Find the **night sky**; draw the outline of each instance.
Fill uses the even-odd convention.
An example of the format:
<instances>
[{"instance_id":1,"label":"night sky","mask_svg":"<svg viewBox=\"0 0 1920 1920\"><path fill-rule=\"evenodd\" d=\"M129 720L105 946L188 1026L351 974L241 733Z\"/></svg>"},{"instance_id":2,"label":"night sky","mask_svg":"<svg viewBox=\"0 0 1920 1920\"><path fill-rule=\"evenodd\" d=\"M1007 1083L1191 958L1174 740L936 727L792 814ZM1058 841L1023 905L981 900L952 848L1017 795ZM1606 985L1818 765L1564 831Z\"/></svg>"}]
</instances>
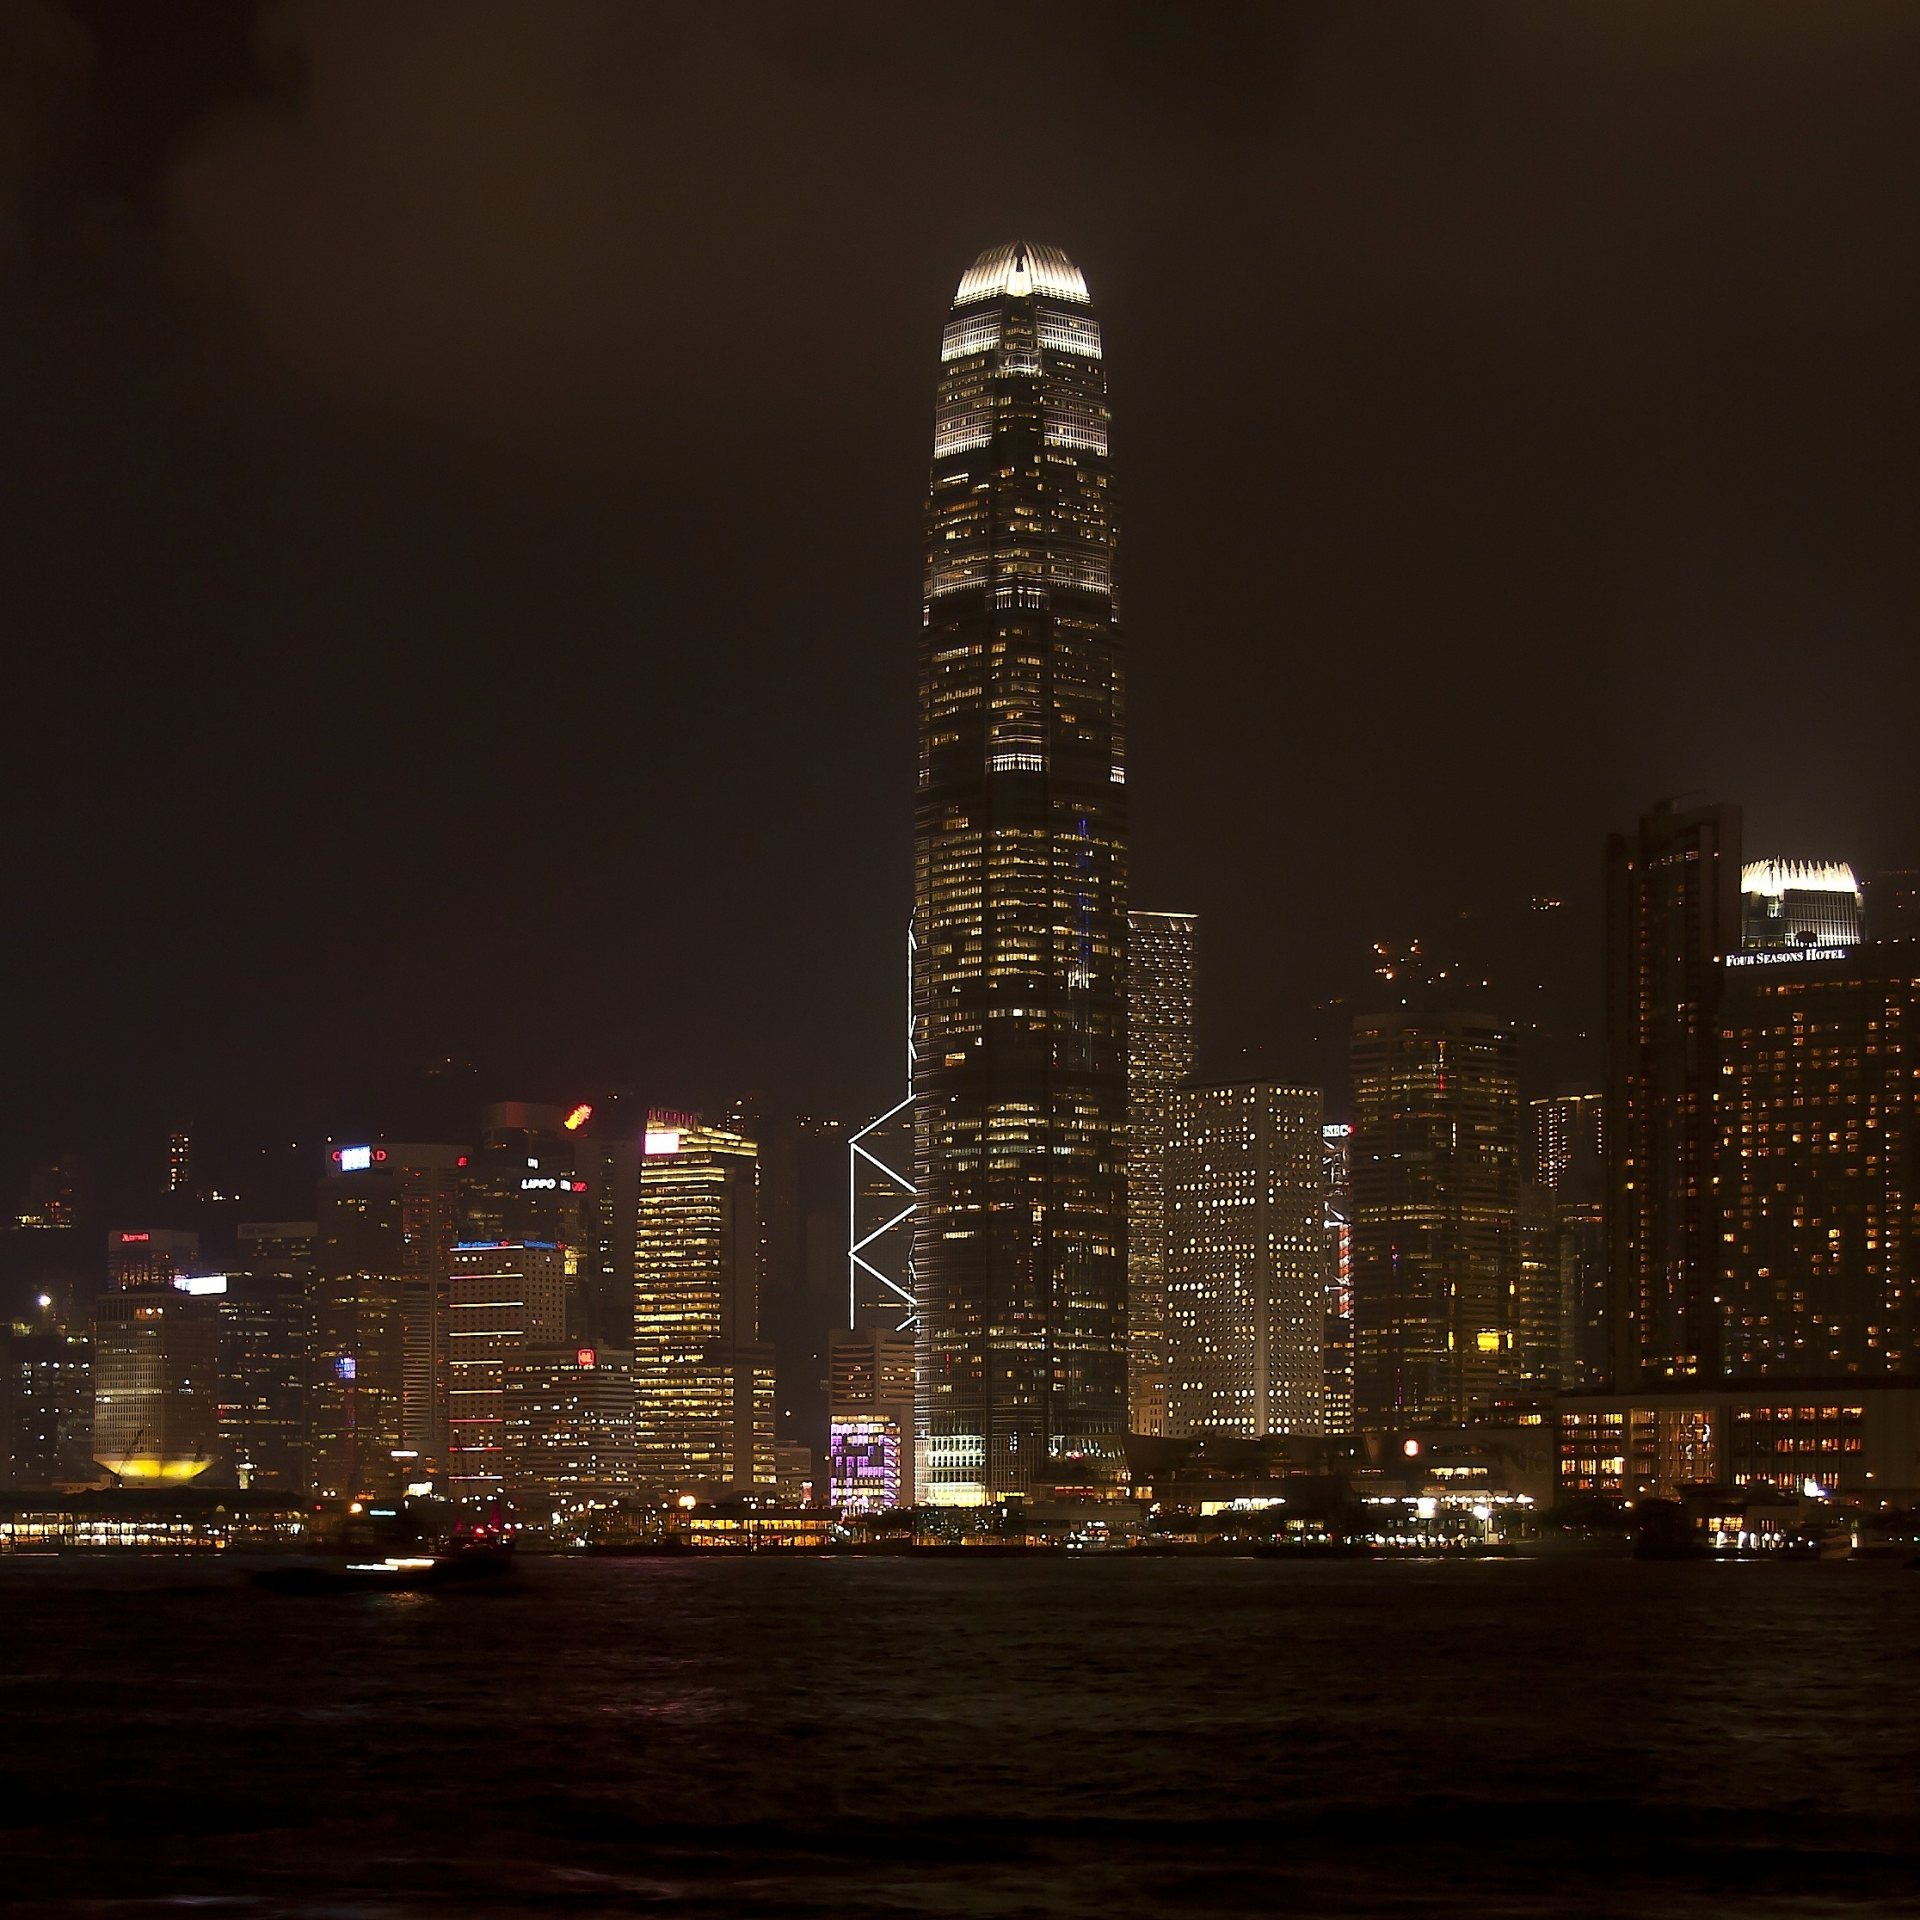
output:
<instances>
[{"instance_id":1,"label":"night sky","mask_svg":"<svg viewBox=\"0 0 1920 1920\"><path fill-rule=\"evenodd\" d=\"M0 3L0 602L8 644L3 1173L63 1145L101 1152L178 1112L229 1141L263 1128L384 1126L386 1089L441 1053L476 1061L484 1094L559 1097L614 1081L695 1103L747 1086L814 1110L871 1112L899 1080L924 492L939 329L958 274L984 246L1022 237L1060 244L1087 273L1107 337L1131 670L1135 904L1203 915L1202 1040L1215 1061L1252 1042L1304 1060L1313 1004L1353 976L1371 939L1564 895L1569 1003L1598 994L1601 840L1658 795L1701 790L1746 804L1749 851L1920 863L1915 644L1920 267L1920 12L1907 5L768 6L322 0L275 6Z\"/></svg>"}]
</instances>

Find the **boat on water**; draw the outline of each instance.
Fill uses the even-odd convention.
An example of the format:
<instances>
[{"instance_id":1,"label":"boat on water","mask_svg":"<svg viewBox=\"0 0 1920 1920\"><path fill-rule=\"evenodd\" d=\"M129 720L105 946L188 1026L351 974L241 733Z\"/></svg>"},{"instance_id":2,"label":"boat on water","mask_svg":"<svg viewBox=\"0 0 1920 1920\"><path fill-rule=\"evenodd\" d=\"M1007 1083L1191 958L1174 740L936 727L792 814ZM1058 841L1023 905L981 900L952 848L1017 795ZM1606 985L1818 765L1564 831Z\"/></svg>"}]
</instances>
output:
<instances>
[{"instance_id":1,"label":"boat on water","mask_svg":"<svg viewBox=\"0 0 1920 1920\"><path fill-rule=\"evenodd\" d=\"M429 1591L495 1579L514 1570L514 1532L498 1511L483 1520L452 1516L442 1503L398 1501L389 1506L353 1503L340 1515L313 1528L311 1550L254 1571L253 1583L274 1592L315 1595L357 1591L388 1592Z\"/></svg>"},{"instance_id":2,"label":"boat on water","mask_svg":"<svg viewBox=\"0 0 1920 1920\"><path fill-rule=\"evenodd\" d=\"M357 1591L386 1592L430 1591L495 1578L513 1571L513 1549L509 1542L496 1546L472 1546L428 1553L390 1554L368 1559L345 1555L307 1555L254 1572L253 1583L268 1590L287 1594L318 1595Z\"/></svg>"}]
</instances>

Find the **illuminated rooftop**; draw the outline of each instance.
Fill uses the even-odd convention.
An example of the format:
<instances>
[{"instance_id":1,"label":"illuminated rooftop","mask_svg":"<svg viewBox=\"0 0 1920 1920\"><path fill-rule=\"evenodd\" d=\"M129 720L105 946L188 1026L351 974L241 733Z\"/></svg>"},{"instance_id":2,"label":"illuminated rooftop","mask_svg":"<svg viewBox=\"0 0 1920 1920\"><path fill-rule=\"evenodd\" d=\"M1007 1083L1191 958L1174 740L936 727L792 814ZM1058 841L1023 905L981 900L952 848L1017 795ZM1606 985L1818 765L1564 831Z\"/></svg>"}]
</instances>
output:
<instances>
[{"instance_id":1,"label":"illuminated rooftop","mask_svg":"<svg viewBox=\"0 0 1920 1920\"><path fill-rule=\"evenodd\" d=\"M1039 293L1085 305L1091 300L1083 274L1059 248L1021 241L986 250L960 280L954 302L955 307L1002 294L1020 298Z\"/></svg>"},{"instance_id":2,"label":"illuminated rooftop","mask_svg":"<svg viewBox=\"0 0 1920 1920\"><path fill-rule=\"evenodd\" d=\"M1858 897L1860 890L1850 864L1766 859L1744 863L1741 875L1742 894L1778 899L1790 892L1843 893Z\"/></svg>"}]
</instances>

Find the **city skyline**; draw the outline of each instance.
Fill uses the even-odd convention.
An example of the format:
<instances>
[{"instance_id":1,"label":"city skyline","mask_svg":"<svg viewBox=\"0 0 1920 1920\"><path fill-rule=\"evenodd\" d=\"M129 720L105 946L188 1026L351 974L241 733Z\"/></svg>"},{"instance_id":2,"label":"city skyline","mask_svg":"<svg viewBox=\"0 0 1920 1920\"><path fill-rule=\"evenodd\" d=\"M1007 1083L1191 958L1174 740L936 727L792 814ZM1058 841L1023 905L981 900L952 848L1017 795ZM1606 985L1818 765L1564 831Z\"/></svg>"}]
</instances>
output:
<instances>
[{"instance_id":1,"label":"city skyline","mask_svg":"<svg viewBox=\"0 0 1920 1920\"><path fill-rule=\"evenodd\" d=\"M0 1726L10 1902L47 1911L1137 1916L1877 1912L1913 1904L1920 1675L1908 1654L1920 1548L1920 551L1919 8L1492 0L1370 11L1328 0L976 0L960 11L871 0L0 0L0 606L11 726L0 762Z\"/></svg>"}]
</instances>

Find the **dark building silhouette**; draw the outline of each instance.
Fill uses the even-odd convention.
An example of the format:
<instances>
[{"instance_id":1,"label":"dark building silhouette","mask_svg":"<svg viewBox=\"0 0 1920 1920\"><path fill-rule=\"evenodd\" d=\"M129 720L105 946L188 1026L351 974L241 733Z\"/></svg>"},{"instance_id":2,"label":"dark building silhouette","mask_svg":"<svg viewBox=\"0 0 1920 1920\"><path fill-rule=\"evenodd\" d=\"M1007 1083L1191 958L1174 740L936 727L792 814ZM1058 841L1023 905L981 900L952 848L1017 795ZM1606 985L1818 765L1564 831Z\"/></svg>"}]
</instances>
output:
<instances>
[{"instance_id":1,"label":"dark building silhouette","mask_svg":"<svg viewBox=\"0 0 1920 1920\"><path fill-rule=\"evenodd\" d=\"M928 510L915 855L915 1280L920 1308L921 1500L962 1506L1021 1491L1069 1462L1075 1475L1120 1470L1126 1410L1126 834L1122 662L1114 593L1108 414L1100 334L1082 274L1059 250L1019 242L984 252L960 282L942 341Z\"/></svg>"},{"instance_id":2,"label":"dark building silhouette","mask_svg":"<svg viewBox=\"0 0 1920 1920\"><path fill-rule=\"evenodd\" d=\"M1713 1102L1719 1079L1721 960L1739 944L1740 813L1733 805L1686 808L1667 801L1644 815L1634 835L1610 835L1607 847L1608 890L1607 1077L1608 1227L1614 1381L1715 1376L1719 1370L1718 1219L1713 1187L1717 1140Z\"/></svg>"}]
</instances>

